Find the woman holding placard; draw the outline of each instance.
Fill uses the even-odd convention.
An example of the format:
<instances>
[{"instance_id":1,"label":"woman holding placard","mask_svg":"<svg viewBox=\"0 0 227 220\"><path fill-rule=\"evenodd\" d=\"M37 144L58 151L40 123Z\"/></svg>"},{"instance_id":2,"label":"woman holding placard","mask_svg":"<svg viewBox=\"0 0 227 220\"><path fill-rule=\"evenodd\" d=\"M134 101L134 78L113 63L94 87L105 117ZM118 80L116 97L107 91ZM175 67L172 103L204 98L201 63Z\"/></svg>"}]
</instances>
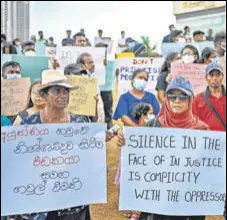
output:
<instances>
[{"instance_id":1,"label":"woman holding placard","mask_svg":"<svg viewBox=\"0 0 227 220\"><path fill-rule=\"evenodd\" d=\"M200 121L198 117L194 116L192 112L193 90L191 85L189 81L184 78L180 76L171 81L171 82L167 88L167 95L162 110L156 118L149 122L147 126L153 127L172 128L194 129L203 130L207 130L209 129L208 125L201 121ZM150 219L155 220L205 220L205 216L167 216L155 214L146 213L142 213L139 220L146 220ZM119 134L118 145L123 146L125 141L124 140L123 134Z\"/></svg>"},{"instance_id":2,"label":"woman holding placard","mask_svg":"<svg viewBox=\"0 0 227 220\"><path fill-rule=\"evenodd\" d=\"M32 115L38 112L46 106L46 104L45 100L41 97L39 93L39 89L41 82L42 81L38 80L33 82L30 88L29 94L30 94L29 108L19 113L13 125L20 125L21 121L27 117Z\"/></svg>"},{"instance_id":3,"label":"woman holding placard","mask_svg":"<svg viewBox=\"0 0 227 220\"><path fill-rule=\"evenodd\" d=\"M72 89L72 85L68 81L67 77L65 77L63 73L59 71L50 69L43 71L42 76L42 80L39 91L40 95L45 101L46 107L38 112L28 117L24 118L20 124L22 125L29 124L37 124L60 123L85 123L90 122L89 118L85 116L77 116L70 113L66 109L69 103L70 91ZM64 220L69 219L90 220L89 206L81 206L79 207L75 207L65 210L60 210L49 212L47 214L46 220ZM32 219L36 219L40 214L36 214L38 215L33 215Z\"/></svg>"}]
</instances>

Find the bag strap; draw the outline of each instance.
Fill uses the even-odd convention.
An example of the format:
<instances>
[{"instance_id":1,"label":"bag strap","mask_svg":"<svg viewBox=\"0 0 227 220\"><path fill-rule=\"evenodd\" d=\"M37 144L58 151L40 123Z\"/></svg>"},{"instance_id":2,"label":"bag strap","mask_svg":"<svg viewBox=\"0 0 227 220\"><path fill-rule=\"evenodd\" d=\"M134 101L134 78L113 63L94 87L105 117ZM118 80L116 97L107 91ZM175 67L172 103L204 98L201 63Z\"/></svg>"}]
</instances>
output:
<instances>
[{"instance_id":1,"label":"bag strap","mask_svg":"<svg viewBox=\"0 0 227 220\"><path fill-rule=\"evenodd\" d=\"M222 125L225 129L226 131L226 125L224 121L217 111L210 102L208 98L209 97L207 97L205 92L202 93L202 94L208 106L219 120L220 121Z\"/></svg>"}]
</instances>

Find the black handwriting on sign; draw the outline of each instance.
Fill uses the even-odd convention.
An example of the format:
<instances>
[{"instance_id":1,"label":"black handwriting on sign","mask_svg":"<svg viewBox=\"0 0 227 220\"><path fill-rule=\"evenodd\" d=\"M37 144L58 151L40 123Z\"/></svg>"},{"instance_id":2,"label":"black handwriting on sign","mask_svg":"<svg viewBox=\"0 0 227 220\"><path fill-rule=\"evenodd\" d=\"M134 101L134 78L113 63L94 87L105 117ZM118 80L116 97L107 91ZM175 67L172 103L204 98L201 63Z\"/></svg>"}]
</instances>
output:
<instances>
[{"instance_id":1,"label":"black handwriting on sign","mask_svg":"<svg viewBox=\"0 0 227 220\"><path fill-rule=\"evenodd\" d=\"M62 183L58 181L57 182L56 181L52 190L53 192L57 192L69 190L73 190L77 191L81 189L82 187L82 183L79 178L75 178L71 181L73 182L67 183L69 182L62 182Z\"/></svg>"},{"instance_id":2,"label":"black handwriting on sign","mask_svg":"<svg viewBox=\"0 0 227 220\"><path fill-rule=\"evenodd\" d=\"M65 157L59 156L61 157L54 157L52 158L47 156L42 158L41 158L38 156L36 156L33 162L33 165L36 167L42 166L42 167L59 166L67 166L75 164L78 164L80 161L80 157L77 155L73 155L71 156Z\"/></svg>"},{"instance_id":3,"label":"black handwriting on sign","mask_svg":"<svg viewBox=\"0 0 227 220\"><path fill-rule=\"evenodd\" d=\"M79 148L82 149L96 149L94 148L98 149L102 149L104 146L103 142L101 141L96 141L96 139L94 138L92 138L89 140L85 138L86 139L83 139L79 145Z\"/></svg>"},{"instance_id":4,"label":"black handwriting on sign","mask_svg":"<svg viewBox=\"0 0 227 220\"><path fill-rule=\"evenodd\" d=\"M41 176L41 179L45 180L49 180L49 179L51 180L59 178L62 179L67 179L70 175L68 171L61 172L53 171L51 172L47 172L43 173L39 176Z\"/></svg>"},{"instance_id":5,"label":"black handwriting on sign","mask_svg":"<svg viewBox=\"0 0 227 220\"><path fill-rule=\"evenodd\" d=\"M13 191L15 192L13 193L19 194L23 194L27 196L34 195L39 195L37 196L44 195L46 189L46 185L47 181L43 180L45 181L42 181L42 183L36 186L33 184L28 184L25 186L19 186L15 187Z\"/></svg>"},{"instance_id":6,"label":"black handwriting on sign","mask_svg":"<svg viewBox=\"0 0 227 220\"><path fill-rule=\"evenodd\" d=\"M56 134L59 135L66 137L73 137L75 135L84 135L88 133L89 129L89 127L88 126L85 126L81 127L81 129L77 129L75 130L71 127L65 128L67 129L61 128L57 129Z\"/></svg>"},{"instance_id":7,"label":"black handwriting on sign","mask_svg":"<svg viewBox=\"0 0 227 220\"><path fill-rule=\"evenodd\" d=\"M19 142L15 149L14 148L14 153L17 154L35 153L42 152L47 152L60 151L61 155L66 155L71 151L73 150L73 143L71 142L62 143L60 142L56 142L53 144L45 144L47 145L40 143L42 142L42 138L38 138L37 140L38 142L37 144L28 146L25 142Z\"/></svg>"}]
</instances>

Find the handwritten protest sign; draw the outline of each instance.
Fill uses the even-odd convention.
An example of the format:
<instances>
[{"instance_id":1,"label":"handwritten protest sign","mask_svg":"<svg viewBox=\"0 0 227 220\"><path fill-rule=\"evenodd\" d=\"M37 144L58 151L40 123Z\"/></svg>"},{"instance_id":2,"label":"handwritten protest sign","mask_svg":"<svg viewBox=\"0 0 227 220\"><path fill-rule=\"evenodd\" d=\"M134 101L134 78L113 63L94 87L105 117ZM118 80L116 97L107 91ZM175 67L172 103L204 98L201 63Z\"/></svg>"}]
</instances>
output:
<instances>
[{"instance_id":1,"label":"handwritten protest sign","mask_svg":"<svg viewBox=\"0 0 227 220\"><path fill-rule=\"evenodd\" d=\"M105 83L105 68L104 64L105 54L105 48L100 48L82 47L57 47L57 54L56 58L60 65L60 69L64 70L64 67L69 64L76 63L77 59L78 58L80 54L85 53L85 52L91 55L95 63L95 68L94 77L98 79L98 84L100 85L104 85Z\"/></svg>"},{"instance_id":2,"label":"handwritten protest sign","mask_svg":"<svg viewBox=\"0 0 227 220\"><path fill-rule=\"evenodd\" d=\"M198 49L200 56L202 51L205 47L209 47L214 48L214 43L209 41L205 41L207 42L193 43L163 43L161 47L161 51L164 58L166 58L169 53L171 52L175 52L180 53L183 48L187 45L191 45L195 46Z\"/></svg>"},{"instance_id":3,"label":"handwritten protest sign","mask_svg":"<svg viewBox=\"0 0 227 220\"><path fill-rule=\"evenodd\" d=\"M16 115L21 111L22 111L27 108L28 102L29 93L30 85L30 79L28 78L23 78L19 79L1 80L1 113L7 116L12 116Z\"/></svg>"},{"instance_id":4,"label":"handwritten protest sign","mask_svg":"<svg viewBox=\"0 0 227 220\"><path fill-rule=\"evenodd\" d=\"M54 68L52 67L54 62L54 61L56 58L56 47L46 47L46 56L48 57L49 61L49 68Z\"/></svg>"},{"instance_id":5,"label":"handwritten protest sign","mask_svg":"<svg viewBox=\"0 0 227 220\"><path fill-rule=\"evenodd\" d=\"M176 63L172 63L171 66L171 73L173 74L173 78L177 77L178 76L182 76L188 79L191 83L193 88L194 94L198 94L204 91L205 91L206 87L207 87L207 83L205 79L206 73L206 69L207 65L203 64L192 64Z\"/></svg>"},{"instance_id":6,"label":"handwritten protest sign","mask_svg":"<svg viewBox=\"0 0 227 220\"><path fill-rule=\"evenodd\" d=\"M62 209L95 203L107 203L106 193L107 189L106 184L106 158L105 135L105 124L88 124L80 123L78 124L49 124L22 126L6 127L2 127L1 132L1 152L2 156L1 163L1 199L1 216L28 213L43 212Z\"/></svg>"},{"instance_id":7,"label":"handwritten protest sign","mask_svg":"<svg viewBox=\"0 0 227 220\"><path fill-rule=\"evenodd\" d=\"M31 56L14 56L13 55L12 60L19 63L21 67L21 73L22 77L30 77L31 81L32 82L33 82L38 79L41 79L41 74L44 70L48 69L48 59L47 57Z\"/></svg>"},{"instance_id":8,"label":"handwritten protest sign","mask_svg":"<svg viewBox=\"0 0 227 220\"><path fill-rule=\"evenodd\" d=\"M221 66L223 67L224 73L224 78L223 83L226 88L226 57L222 57L220 58L219 58Z\"/></svg>"},{"instance_id":9,"label":"handwritten protest sign","mask_svg":"<svg viewBox=\"0 0 227 220\"><path fill-rule=\"evenodd\" d=\"M73 77L68 77L70 83L73 85L74 89L71 91L70 96L70 102L68 107L68 111L76 115L96 116L96 101L94 97L96 96L98 88L98 80L94 78L81 77L77 76L71 76Z\"/></svg>"},{"instance_id":10,"label":"handwritten protest sign","mask_svg":"<svg viewBox=\"0 0 227 220\"><path fill-rule=\"evenodd\" d=\"M131 82L133 70L134 71L138 69L143 69L149 73L149 81L146 90L153 92L155 92L155 89L157 82L158 77L161 71L162 66L164 62L163 58L122 58L117 61L118 63L117 65L119 69L118 86L118 90L120 94L122 94L128 91L131 87Z\"/></svg>"},{"instance_id":11,"label":"handwritten protest sign","mask_svg":"<svg viewBox=\"0 0 227 220\"><path fill-rule=\"evenodd\" d=\"M138 128L136 129L127 127L124 132L127 146L122 148L121 168L120 210L134 210L152 213L177 216L178 215L222 215L226 196L226 135L224 132L202 131L182 129L144 128Z\"/></svg>"}]
</instances>

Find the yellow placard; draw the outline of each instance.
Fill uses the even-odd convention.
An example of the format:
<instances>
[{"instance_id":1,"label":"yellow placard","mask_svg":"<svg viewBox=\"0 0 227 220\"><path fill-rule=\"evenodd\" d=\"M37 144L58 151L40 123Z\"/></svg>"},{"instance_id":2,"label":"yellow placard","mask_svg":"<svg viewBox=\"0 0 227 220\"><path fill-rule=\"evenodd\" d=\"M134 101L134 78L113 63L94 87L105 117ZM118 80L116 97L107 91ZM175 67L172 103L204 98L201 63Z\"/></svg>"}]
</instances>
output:
<instances>
[{"instance_id":1,"label":"yellow placard","mask_svg":"<svg viewBox=\"0 0 227 220\"><path fill-rule=\"evenodd\" d=\"M1 80L1 113L7 116L13 116L18 115L18 113L24 110L28 107L28 103L30 84L30 78L23 78L19 79Z\"/></svg>"},{"instance_id":2,"label":"yellow placard","mask_svg":"<svg viewBox=\"0 0 227 220\"><path fill-rule=\"evenodd\" d=\"M79 76L69 76L68 78L70 83L72 84L74 88L72 90L70 94L70 100L69 105L67 109L70 112L76 115L95 116L96 114L96 103L95 96L97 95L98 85L98 80L94 78L83 77Z\"/></svg>"}]
</instances>

